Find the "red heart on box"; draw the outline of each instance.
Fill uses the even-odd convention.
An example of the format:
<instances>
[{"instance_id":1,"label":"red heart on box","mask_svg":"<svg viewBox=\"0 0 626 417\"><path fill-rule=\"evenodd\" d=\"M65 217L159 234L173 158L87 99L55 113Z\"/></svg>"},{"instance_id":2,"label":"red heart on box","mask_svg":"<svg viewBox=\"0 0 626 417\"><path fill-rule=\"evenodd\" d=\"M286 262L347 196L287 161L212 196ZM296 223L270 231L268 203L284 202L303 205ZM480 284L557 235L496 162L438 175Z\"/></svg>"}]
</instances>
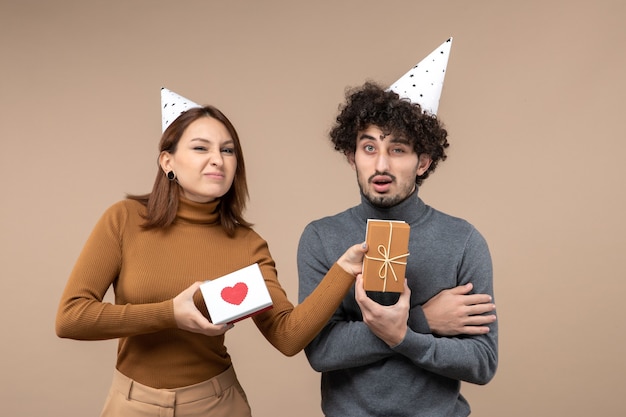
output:
<instances>
[{"instance_id":1,"label":"red heart on box","mask_svg":"<svg viewBox=\"0 0 626 417\"><path fill-rule=\"evenodd\" d=\"M231 304L240 305L246 297L248 291L248 287L244 282L240 282L232 287L226 287L222 289L221 294L222 299L227 302Z\"/></svg>"}]
</instances>

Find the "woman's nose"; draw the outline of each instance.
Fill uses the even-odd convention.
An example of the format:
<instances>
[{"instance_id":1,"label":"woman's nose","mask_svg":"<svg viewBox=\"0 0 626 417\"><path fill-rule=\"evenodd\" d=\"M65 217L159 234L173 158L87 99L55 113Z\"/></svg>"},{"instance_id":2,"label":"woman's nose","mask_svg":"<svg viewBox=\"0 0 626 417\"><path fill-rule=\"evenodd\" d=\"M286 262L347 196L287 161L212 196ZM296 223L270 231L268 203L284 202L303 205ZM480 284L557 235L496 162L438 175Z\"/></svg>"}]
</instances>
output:
<instances>
[{"instance_id":1,"label":"woman's nose","mask_svg":"<svg viewBox=\"0 0 626 417\"><path fill-rule=\"evenodd\" d=\"M210 156L210 164L213 166L220 166L224 163L223 162L222 156L220 152L212 152Z\"/></svg>"}]
</instances>

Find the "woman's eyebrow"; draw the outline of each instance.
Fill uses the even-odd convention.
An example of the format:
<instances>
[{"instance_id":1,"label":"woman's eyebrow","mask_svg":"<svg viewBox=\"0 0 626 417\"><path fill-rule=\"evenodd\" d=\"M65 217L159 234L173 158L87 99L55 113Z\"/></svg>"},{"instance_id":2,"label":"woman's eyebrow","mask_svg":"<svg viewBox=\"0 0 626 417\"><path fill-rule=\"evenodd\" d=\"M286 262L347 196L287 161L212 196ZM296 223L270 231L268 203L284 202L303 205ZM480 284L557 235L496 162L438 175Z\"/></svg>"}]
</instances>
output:
<instances>
[{"instance_id":1,"label":"woman's eyebrow","mask_svg":"<svg viewBox=\"0 0 626 417\"><path fill-rule=\"evenodd\" d=\"M193 138L189 141L191 142L198 141L203 142L209 144L214 142L212 140L200 137L196 137L198 138ZM223 142L222 145L229 145L234 143L234 140L230 139L228 140Z\"/></svg>"}]
</instances>

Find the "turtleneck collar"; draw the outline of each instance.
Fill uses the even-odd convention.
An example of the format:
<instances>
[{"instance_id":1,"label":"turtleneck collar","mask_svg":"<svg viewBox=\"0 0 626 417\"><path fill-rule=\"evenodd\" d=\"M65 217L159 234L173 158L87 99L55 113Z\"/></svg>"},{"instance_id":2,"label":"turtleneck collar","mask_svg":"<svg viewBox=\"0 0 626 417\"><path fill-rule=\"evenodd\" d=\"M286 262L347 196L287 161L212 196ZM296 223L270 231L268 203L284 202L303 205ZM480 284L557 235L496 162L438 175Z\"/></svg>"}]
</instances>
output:
<instances>
[{"instance_id":1,"label":"turtleneck collar","mask_svg":"<svg viewBox=\"0 0 626 417\"><path fill-rule=\"evenodd\" d=\"M401 220L411 224L416 223L423 215L427 208L423 201L418 196L418 189L416 186L416 190L404 200L395 206L384 208L375 206L361 193L361 204L356 209L359 217L386 220Z\"/></svg>"},{"instance_id":2,"label":"turtleneck collar","mask_svg":"<svg viewBox=\"0 0 626 417\"><path fill-rule=\"evenodd\" d=\"M214 224L219 223L219 216L220 216L218 208L221 200L219 199L206 203L197 203L180 196L179 199L179 204L177 214L177 220L181 220L188 223L203 224Z\"/></svg>"}]
</instances>

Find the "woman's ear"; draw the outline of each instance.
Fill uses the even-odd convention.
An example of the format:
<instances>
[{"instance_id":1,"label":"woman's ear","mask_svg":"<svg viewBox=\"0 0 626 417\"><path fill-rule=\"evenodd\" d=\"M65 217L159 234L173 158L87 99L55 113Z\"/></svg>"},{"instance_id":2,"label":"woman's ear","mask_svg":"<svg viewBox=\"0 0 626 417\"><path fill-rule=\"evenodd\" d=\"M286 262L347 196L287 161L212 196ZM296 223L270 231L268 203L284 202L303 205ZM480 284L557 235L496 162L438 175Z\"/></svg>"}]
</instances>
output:
<instances>
[{"instance_id":1,"label":"woman's ear","mask_svg":"<svg viewBox=\"0 0 626 417\"><path fill-rule=\"evenodd\" d=\"M160 155L159 154L159 159L158 161L160 166L164 173L166 173L173 170L173 167L171 166L172 162L172 158L170 153L166 151L162 151Z\"/></svg>"},{"instance_id":2,"label":"woman's ear","mask_svg":"<svg viewBox=\"0 0 626 417\"><path fill-rule=\"evenodd\" d=\"M430 166L432 162L430 155L423 153L419 155L418 160L418 165L416 174L419 176L423 175L428 169Z\"/></svg>"}]
</instances>

